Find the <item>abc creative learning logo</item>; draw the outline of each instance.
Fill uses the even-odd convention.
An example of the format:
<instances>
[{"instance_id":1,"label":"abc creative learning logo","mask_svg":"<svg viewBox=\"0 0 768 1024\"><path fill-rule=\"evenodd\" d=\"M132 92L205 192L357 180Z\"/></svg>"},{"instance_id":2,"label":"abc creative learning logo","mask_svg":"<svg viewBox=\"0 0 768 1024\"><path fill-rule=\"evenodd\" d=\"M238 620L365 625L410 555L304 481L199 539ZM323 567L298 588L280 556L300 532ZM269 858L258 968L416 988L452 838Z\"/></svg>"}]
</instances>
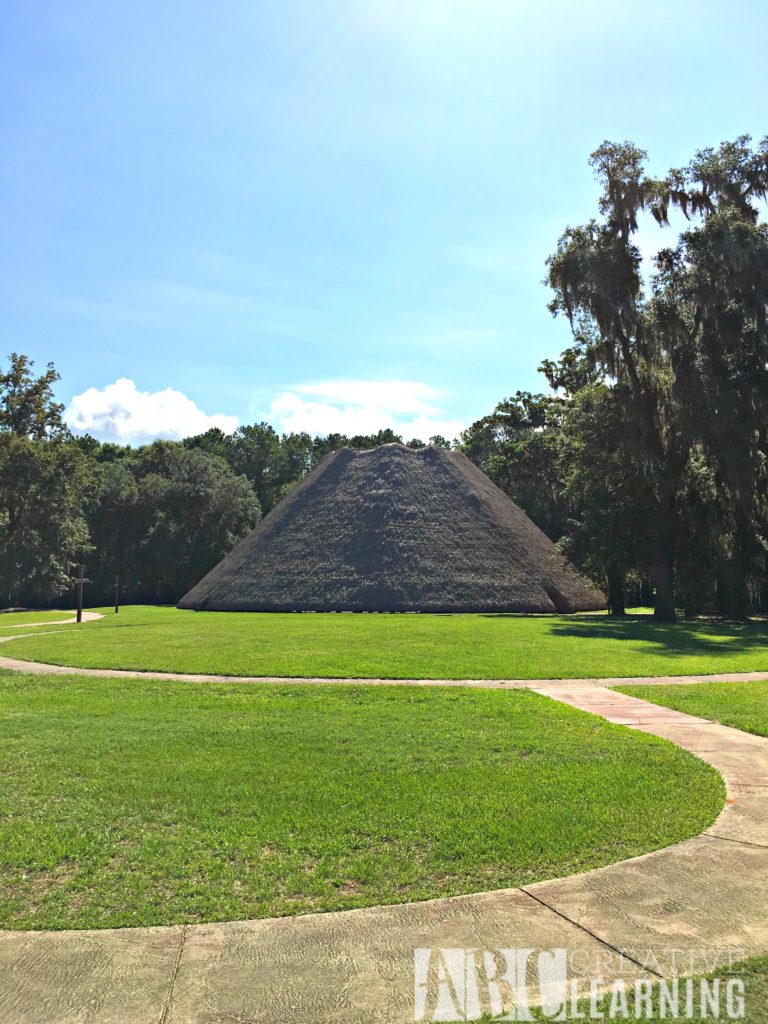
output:
<instances>
[{"instance_id":1,"label":"abc creative learning logo","mask_svg":"<svg viewBox=\"0 0 768 1024\"><path fill-rule=\"evenodd\" d=\"M744 1019L745 993L743 978L735 977L709 979L682 977L662 979L655 977L621 978L613 971L585 978L582 961L576 979L572 967L579 954L565 949L537 950L525 948L472 949L452 948L414 950L414 1021L419 1022L477 1021L487 1015L505 1021L530 1021L649 1020ZM596 967L604 969L609 965L604 958ZM718 955L710 970L723 962ZM615 954L623 964L627 961Z\"/></svg>"}]
</instances>

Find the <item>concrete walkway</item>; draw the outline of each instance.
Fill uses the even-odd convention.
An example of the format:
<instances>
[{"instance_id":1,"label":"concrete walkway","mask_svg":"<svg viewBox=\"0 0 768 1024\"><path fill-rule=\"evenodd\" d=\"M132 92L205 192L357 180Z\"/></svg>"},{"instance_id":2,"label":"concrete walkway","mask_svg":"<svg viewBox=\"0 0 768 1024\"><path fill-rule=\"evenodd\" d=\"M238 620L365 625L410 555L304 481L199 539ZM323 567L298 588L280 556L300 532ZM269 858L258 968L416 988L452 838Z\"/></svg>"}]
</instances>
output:
<instances>
[{"instance_id":1,"label":"concrete walkway","mask_svg":"<svg viewBox=\"0 0 768 1024\"><path fill-rule=\"evenodd\" d=\"M738 957L768 950L768 741L608 690L589 681L524 683L544 695L639 730L669 739L715 766L726 779L729 800L717 821L705 834L661 851L580 875L521 888L389 907L279 919L180 927L71 932L0 932L0 1020L5 1024L309 1024L396 1024L414 1020L414 949L419 948L498 948L568 949L570 977L614 979L708 971L732 951ZM435 973L429 975L429 999L434 997Z\"/></svg>"}]
</instances>

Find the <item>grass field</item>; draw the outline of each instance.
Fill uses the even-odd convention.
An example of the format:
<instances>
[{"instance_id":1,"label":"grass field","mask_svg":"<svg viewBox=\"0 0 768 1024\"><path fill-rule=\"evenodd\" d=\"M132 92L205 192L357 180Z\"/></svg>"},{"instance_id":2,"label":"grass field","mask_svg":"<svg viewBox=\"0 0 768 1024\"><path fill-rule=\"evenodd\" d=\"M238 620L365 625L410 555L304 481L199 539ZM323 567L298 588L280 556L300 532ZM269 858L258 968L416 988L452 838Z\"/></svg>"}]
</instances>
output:
<instances>
[{"instance_id":1,"label":"grass field","mask_svg":"<svg viewBox=\"0 0 768 1024\"><path fill-rule=\"evenodd\" d=\"M622 692L690 714L714 720L726 725L762 736L768 737L768 682L757 682L743 683L720 683L665 686L617 687Z\"/></svg>"},{"instance_id":2,"label":"grass field","mask_svg":"<svg viewBox=\"0 0 768 1024\"><path fill-rule=\"evenodd\" d=\"M745 1011L743 1016L739 1018L743 1024L766 1024L766 1009L768 1005L768 956L760 956L735 964L732 969L714 973L710 978L720 978L723 983L733 977L738 977L744 982L745 996ZM670 1017L668 1012L661 1013L659 1006L658 995L654 999L654 1015L647 1019L652 1022L669 1021ZM713 1018L710 1013L686 1018L689 1024L710 1024ZM609 999L603 1002L603 1011L610 1011Z\"/></svg>"},{"instance_id":3,"label":"grass field","mask_svg":"<svg viewBox=\"0 0 768 1024\"><path fill-rule=\"evenodd\" d=\"M614 862L698 833L714 820L725 798L721 779L711 768L667 742L627 730L526 691L422 690L411 688L248 686L49 677L0 672L0 926L11 928L103 927L246 918L397 902L521 884Z\"/></svg>"},{"instance_id":4,"label":"grass field","mask_svg":"<svg viewBox=\"0 0 768 1024\"><path fill-rule=\"evenodd\" d=\"M74 612L50 611L30 611L28 612L12 612L0 614L0 629L8 630L19 625L27 626L39 623L43 624L47 622L65 619L70 616L74 616Z\"/></svg>"},{"instance_id":5,"label":"grass field","mask_svg":"<svg viewBox=\"0 0 768 1024\"><path fill-rule=\"evenodd\" d=\"M744 1016L730 1018L726 1016L727 1003L724 991L721 997L721 1019L738 1019L744 1024L767 1024L766 1009L768 1005L768 956L757 956L708 975L708 979L721 979L721 992L729 979L740 978L744 986ZM692 1016L688 1016L684 1009L684 983L681 979L680 1011L676 1018L670 1013L668 1006L660 1007L658 988L654 989L652 1000L652 1012L648 1015L643 1008L635 1015L633 1000L629 998L630 1017L623 1016L615 1011L611 1014L611 998L608 994L597 1002L598 1015L591 1012L589 1002L585 1001L577 1007L577 1017L568 1012L567 1021L593 1021L597 1019L643 1021L653 1024L674 1019L683 1020L690 1024L712 1024L713 1014L706 1011L704 1015L698 1013L700 992L696 987ZM553 1021L553 1016L545 1016L539 1009L531 1008L531 1018L537 1022ZM504 1018L486 1017L481 1024L491 1024Z\"/></svg>"},{"instance_id":6,"label":"grass field","mask_svg":"<svg viewBox=\"0 0 768 1024\"><path fill-rule=\"evenodd\" d=\"M768 670L768 623L728 624L697 621L668 625L655 623L649 616L636 616L620 621L593 615L566 617L308 614L199 613L168 608L134 606L82 626L62 626L47 635L44 629L2 645L2 655L76 666L242 675L414 678L589 678Z\"/></svg>"}]
</instances>

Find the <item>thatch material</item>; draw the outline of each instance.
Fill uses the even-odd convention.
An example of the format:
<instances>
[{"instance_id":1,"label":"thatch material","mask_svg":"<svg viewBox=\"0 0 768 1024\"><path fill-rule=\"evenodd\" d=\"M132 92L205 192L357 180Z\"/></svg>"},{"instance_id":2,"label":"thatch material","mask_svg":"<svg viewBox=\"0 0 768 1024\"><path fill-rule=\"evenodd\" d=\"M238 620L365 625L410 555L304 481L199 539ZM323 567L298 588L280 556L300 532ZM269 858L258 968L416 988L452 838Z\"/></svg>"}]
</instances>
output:
<instances>
[{"instance_id":1,"label":"thatch material","mask_svg":"<svg viewBox=\"0 0 768 1024\"><path fill-rule=\"evenodd\" d=\"M569 567L547 536L464 455L432 447L414 450L392 443L367 452L347 448L327 456L251 533L178 603L181 609L279 611L571 612L604 608L606 598Z\"/></svg>"}]
</instances>

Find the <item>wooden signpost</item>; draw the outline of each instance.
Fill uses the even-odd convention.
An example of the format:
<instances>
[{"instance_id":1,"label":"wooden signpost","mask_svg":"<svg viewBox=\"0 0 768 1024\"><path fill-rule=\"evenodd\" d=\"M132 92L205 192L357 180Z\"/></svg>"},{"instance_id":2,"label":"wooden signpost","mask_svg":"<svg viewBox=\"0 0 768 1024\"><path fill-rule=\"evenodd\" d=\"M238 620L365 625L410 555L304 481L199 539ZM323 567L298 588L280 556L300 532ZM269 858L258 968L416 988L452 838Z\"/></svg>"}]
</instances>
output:
<instances>
[{"instance_id":1,"label":"wooden signpost","mask_svg":"<svg viewBox=\"0 0 768 1024\"><path fill-rule=\"evenodd\" d=\"M77 587L77 614L76 619L77 623L82 623L83 605L83 588L84 584L90 581L84 577L84 565L79 565L78 578L74 581Z\"/></svg>"},{"instance_id":2,"label":"wooden signpost","mask_svg":"<svg viewBox=\"0 0 768 1024\"><path fill-rule=\"evenodd\" d=\"M119 614L119 601L120 581L120 576L116 574L114 587L115 595L115 606L114 608L115 614Z\"/></svg>"}]
</instances>

